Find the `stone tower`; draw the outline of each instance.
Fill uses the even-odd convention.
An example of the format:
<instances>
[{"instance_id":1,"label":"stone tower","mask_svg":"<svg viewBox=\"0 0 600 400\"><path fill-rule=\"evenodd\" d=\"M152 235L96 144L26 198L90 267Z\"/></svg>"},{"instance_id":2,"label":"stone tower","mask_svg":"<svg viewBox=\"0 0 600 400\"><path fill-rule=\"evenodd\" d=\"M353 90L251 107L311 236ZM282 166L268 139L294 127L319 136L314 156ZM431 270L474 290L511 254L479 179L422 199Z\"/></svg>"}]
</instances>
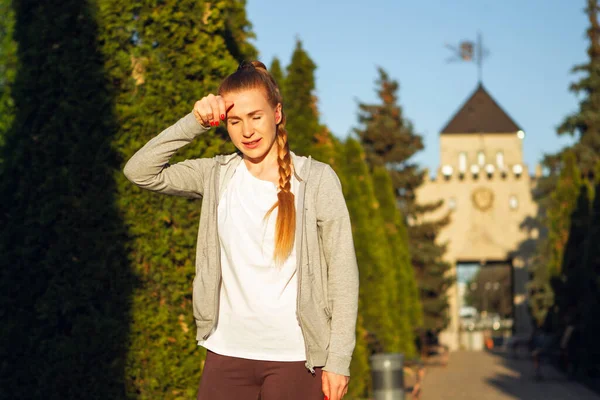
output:
<instances>
[{"instance_id":1,"label":"stone tower","mask_svg":"<svg viewBox=\"0 0 600 400\"><path fill-rule=\"evenodd\" d=\"M428 203L444 199L444 205L430 217L437 219L450 211L451 223L441 231L438 238L440 243L447 243L448 247L445 259L453 265L452 272L456 277L456 265L464 263L478 263L482 265L498 263L512 265L514 317L514 332L525 334L530 331L530 321L527 310L526 283L529 277L525 261L538 233L525 227L527 219L535 217L537 209L531 194L536 178L530 176L528 168L524 163L522 146L525 133L488 93L481 83L439 134L440 164L435 178L428 178L417 192L417 202ZM441 341L453 350L459 348L460 336L457 285L449 289L450 315L450 326L441 334Z\"/></svg>"}]
</instances>

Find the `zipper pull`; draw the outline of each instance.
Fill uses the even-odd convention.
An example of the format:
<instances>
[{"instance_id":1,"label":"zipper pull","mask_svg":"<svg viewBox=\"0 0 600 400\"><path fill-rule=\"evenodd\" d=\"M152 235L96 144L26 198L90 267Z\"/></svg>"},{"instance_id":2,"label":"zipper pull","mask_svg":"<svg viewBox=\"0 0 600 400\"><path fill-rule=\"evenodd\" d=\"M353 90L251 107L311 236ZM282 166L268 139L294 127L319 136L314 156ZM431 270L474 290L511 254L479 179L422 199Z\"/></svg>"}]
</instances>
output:
<instances>
[{"instance_id":1,"label":"zipper pull","mask_svg":"<svg viewBox=\"0 0 600 400\"><path fill-rule=\"evenodd\" d=\"M315 376L315 374L316 374L314 369L312 365L307 361L305 364L305 367L310 371L313 376Z\"/></svg>"}]
</instances>

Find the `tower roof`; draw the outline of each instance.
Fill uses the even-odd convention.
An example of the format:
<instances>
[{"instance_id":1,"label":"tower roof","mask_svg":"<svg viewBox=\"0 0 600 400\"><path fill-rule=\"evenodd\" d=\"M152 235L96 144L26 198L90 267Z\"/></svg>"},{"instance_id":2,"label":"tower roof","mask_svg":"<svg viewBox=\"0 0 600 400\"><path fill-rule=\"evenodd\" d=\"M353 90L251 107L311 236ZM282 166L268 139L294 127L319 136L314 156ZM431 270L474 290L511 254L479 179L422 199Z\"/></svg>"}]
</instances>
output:
<instances>
[{"instance_id":1,"label":"tower roof","mask_svg":"<svg viewBox=\"0 0 600 400\"><path fill-rule=\"evenodd\" d=\"M469 98L441 131L442 134L473 133L513 133L522 130L513 120L498 104L487 91L480 82L478 86Z\"/></svg>"}]
</instances>

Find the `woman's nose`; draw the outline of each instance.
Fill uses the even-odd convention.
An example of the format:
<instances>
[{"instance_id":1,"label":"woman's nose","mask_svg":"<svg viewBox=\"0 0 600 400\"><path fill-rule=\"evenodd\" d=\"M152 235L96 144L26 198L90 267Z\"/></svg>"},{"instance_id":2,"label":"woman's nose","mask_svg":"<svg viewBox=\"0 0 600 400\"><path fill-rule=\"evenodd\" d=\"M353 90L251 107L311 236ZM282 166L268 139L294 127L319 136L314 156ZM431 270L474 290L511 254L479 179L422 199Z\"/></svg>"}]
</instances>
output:
<instances>
[{"instance_id":1,"label":"woman's nose","mask_svg":"<svg viewBox=\"0 0 600 400\"><path fill-rule=\"evenodd\" d=\"M254 134L254 130L251 127L247 126L249 127L244 127L243 133L242 133L245 138L249 138Z\"/></svg>"}]
</instances>

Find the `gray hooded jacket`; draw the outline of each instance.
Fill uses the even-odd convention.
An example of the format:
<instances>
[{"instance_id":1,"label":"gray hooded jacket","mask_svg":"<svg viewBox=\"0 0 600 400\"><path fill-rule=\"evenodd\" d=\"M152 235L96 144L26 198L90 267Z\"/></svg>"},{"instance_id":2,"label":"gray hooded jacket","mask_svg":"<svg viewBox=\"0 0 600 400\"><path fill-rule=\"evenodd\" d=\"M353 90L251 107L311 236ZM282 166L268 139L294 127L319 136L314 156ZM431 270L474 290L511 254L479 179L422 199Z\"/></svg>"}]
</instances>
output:
<instances>
[{"instance_id":1,"label":"gray hooded jacket","mask_svg":"<svg viewBox=\"0 0 600 400\"><path fill-rule=\"evenodd\" d=\"M306 348L306 367L314 373L314 366L323 366L326 371L349 376L349 367L355 343L355 328L357 316L359 279L349 215L338 177L329 165L305 157L302 169L294 173L299 182L296 233L298 287L297 318L302 331ZM197 328L196 340L206 339L210 335L218 316L219 291L221 281L220 248L217 226L217 207L220 196L242 158L239 154L187 160L173 165L167 163L175 152L206 131L190 113L152 139L129 160L124 169L126 177L141 188L162 193L203 200L198 233L196 257L196 273L193 283L193 311ZM292 164L299 165L300 158L292 153Z\"/></svg>"}]
</instances>

